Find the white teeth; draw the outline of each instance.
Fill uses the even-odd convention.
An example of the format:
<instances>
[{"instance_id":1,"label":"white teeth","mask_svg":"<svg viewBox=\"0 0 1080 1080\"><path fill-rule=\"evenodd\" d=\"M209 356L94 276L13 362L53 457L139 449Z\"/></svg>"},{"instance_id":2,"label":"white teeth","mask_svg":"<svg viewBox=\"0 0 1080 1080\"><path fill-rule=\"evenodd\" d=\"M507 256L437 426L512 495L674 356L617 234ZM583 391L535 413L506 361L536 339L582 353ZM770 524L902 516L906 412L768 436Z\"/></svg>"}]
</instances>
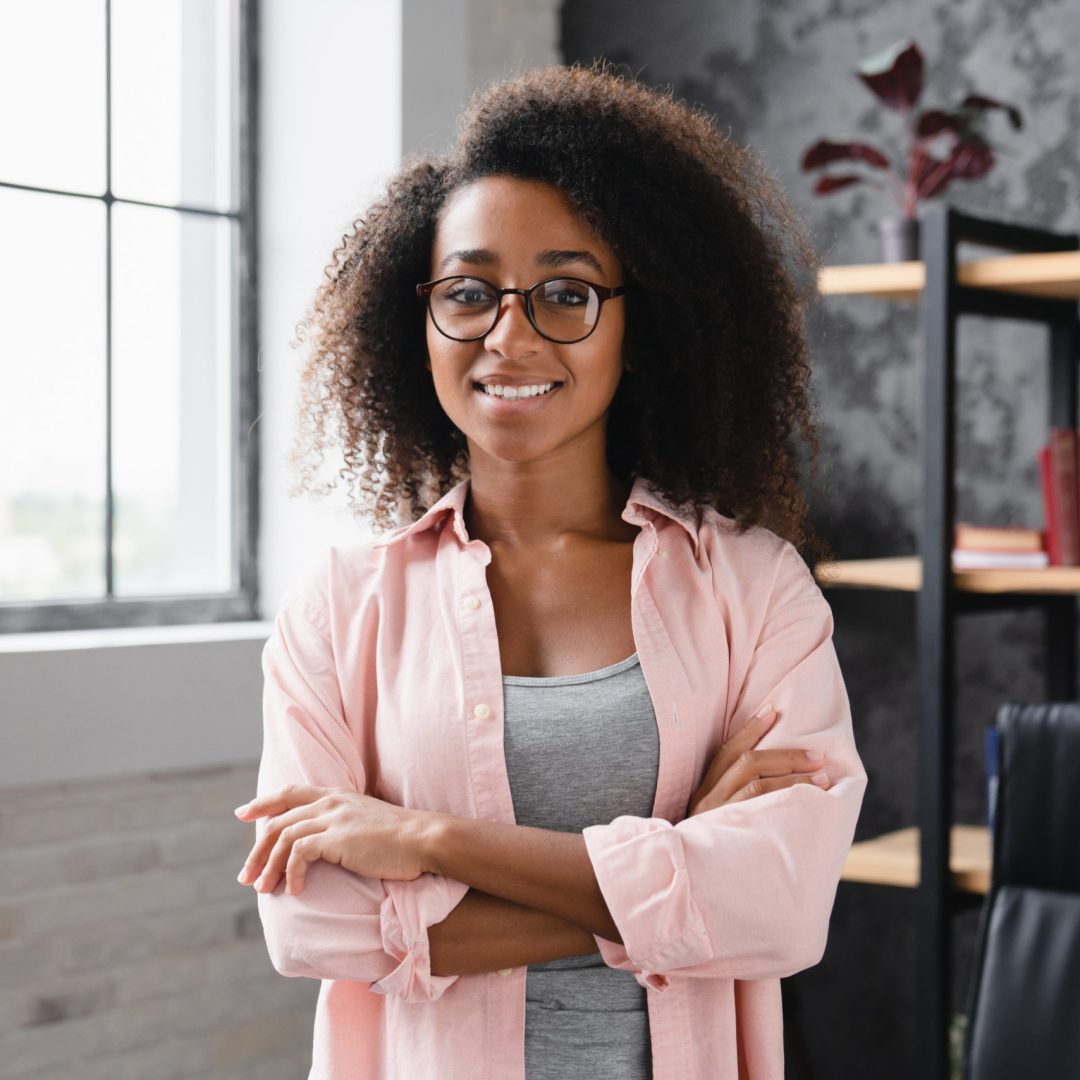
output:
<instances>
[{"instance_id":1,"label":"white teeth","mask_svg":"<svg viewBox=\"0 0 1080 1080\"><path fill-rule=\"evenodd\" d=\"M553 382L547 384L523 387L508 387L486 384L480 384L480 388L489 395L502 397L510 400L535 396L550 391L558 384Z\"/></svg>"}]
</instances>

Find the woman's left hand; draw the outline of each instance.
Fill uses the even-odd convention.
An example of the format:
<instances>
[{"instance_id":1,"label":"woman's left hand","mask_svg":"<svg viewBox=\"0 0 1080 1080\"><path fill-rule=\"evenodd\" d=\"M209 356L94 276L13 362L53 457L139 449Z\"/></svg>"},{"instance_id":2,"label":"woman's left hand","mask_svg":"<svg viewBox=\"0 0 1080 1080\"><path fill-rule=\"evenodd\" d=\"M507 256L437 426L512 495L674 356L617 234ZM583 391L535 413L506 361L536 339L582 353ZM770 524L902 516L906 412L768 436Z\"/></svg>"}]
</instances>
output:
<instances>
[{"instance_id":1,"label":"woman's left hand","mask_svg":"<svg viewBox=\"0 0 1080 1080\"><path fill-rule=\"evenodd\" d=\"M302 891L307 864L319 858L340 865L360 875L393 880L413 880L424 871L421 860L421 846L426 826L434 816L426 811L407 809L349 789L290 784L278 791L258 797L235 813L244 821L270 815L265 831L247 858L238 880L246 885L262 872L254 887L260 892L273 892L284 874L288 894Z\"/></svg>"}]
</instances>

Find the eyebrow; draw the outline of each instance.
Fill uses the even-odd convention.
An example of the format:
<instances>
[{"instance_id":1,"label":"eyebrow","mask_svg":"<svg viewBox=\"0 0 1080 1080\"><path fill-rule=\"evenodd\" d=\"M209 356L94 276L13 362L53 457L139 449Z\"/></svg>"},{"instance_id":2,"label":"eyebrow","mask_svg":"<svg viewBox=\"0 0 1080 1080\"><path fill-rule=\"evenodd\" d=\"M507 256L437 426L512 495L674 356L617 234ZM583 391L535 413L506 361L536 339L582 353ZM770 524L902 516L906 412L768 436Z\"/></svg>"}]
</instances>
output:
<instances>
[{"instance_id":1,"label":"eyebrow","mask_svg":"<svg viewBox=\"0 0 1080 1080\"><path fill-rule=\"evenodd\" d=\"M541 267L558 268L574 262L582 262L588 265L601 275L605 273L598 259L591 252L580 250L554 249L545 249L537 254L535 261L536 265ZM494 251L482 249L464 249L453 251L443 258L439 265L439 271L445 270L454 260L481 265L497 265L499 260Z\"/></svg>"}]
</instances>

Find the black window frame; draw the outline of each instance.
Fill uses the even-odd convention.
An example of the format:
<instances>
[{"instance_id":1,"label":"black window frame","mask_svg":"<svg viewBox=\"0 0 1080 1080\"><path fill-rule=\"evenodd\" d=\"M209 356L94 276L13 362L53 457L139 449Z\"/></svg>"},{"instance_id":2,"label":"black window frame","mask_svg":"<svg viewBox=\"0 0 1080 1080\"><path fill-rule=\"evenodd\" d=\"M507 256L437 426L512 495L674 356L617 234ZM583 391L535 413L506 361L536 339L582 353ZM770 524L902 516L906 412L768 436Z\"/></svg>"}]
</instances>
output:
<instances>
[{"instance_id":1,"label":"black window frame","mask_svg":"<svg viewBox=\"0 0 1080 1080\"><path fill-rule=\"evenodd\" d=\"M256 420L259 416L257 231L256 172L258 145L258 0L236 0L238 54L236 132L236 150L238 205L227 210L118 198L111 192L111 13L109 0L105 0L105 107L106 181L103 195L6 182L0 177L0 187L102 201L106 211L106 410L105 594L99 597L58 601L0 602L0 634L126 627L219 623L260 619L258 582L259 474L260 460ZM234 384L239 400L232 404L236 421L232 451L233 501L231 505L234 567L237 571L237 588L228 592L129 597L114 596L111 380L112 376L112 206L117 202L233 219L238 222L237 306L236 310L238 355L230 360L238 367Z\"/></svg>"}]
</instances>

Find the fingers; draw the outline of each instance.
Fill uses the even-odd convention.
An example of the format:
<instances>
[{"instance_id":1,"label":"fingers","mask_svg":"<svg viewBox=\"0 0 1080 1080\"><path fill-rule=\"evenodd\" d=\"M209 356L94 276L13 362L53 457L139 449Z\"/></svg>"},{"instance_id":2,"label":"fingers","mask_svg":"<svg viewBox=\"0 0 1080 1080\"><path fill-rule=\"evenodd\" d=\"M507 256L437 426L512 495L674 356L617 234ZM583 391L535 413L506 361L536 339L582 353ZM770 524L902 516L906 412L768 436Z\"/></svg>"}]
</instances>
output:
<instances>
[{"instance_id":1,"label":"fingers","mask_svg":"<svg viewBox=\"0 0 1080 1080\"><path fill-rule=\"evenodd\" d=\"M823 752L807 748L757 750L756 746L773 725L777 717L775 709L767 702L717 750L704 777L691 798L687 816L692 816L730 801L749 798L798 783L814 782L826 788L830 786L827 774L823 772L825 757Z\"/></svg>"},{"instance_id":2,"label":"fingers","mask_svg":"<svg viewBox=\"0 0 1080 1080\"><path fill-rule=\"evenodd\" d=\"M724 742L716 752L702 782L702 786L708 788L713 787L735 763L741 754L753 747L771 727L776 718L776 711L770 703L765 703L747 723Z\"/></svg>"},{"instance_id":3,"label":"fingers","mask_svg":"<svg viewBox=\"0 0 1080 1080\"><path fill-rule=\"evenodd\" d=\"M307 865L324 855L324 843L327 835L325 831L303 837L294 842L289 853L285 871L286 881L286 892L293 895L297 894L303 889Z\"/></svg>"},{"instance_id":4,"label":"fingers","mask_svg":"<svg viewBox=\"0 0 1080 1080\"><path fill-rule=\"evenodd\" d=\"M305 838L325 832L325 822L316 818L310 818L290 825L282 829L266 862L265 869L253 885L258 892L272 892L277 886L290 864L295 868L300 860L306 857L313 859L318 857L311 845L298 843ZM293 860L299 845L300 853Z\"/></svg>"},{"instance_id":5,"label":"fingers","mask_svg":"<svg viewBox=\"0 0 1080 1080\"><path fill-rule=\"evenodd\" d=\"M766 781L778 778L790 783L792 773L798 778L806 779L798 774L823 772L824 754L819 751L808 751L804 749L780 749L758 750L749 749L742 752L738 757L714 783L704 784L697 790L707 792L705 800L696 807L700 810L705 801L711 807L734 799L737 792L745 791L744 799L776 788L768 786Z\"/></svg>"},{"instance_id":6,"label":"fingers","mask_svg":"<svg viewBox=\"0 0 1080 1080\"><path fill-rule=\"evenodd\" d=\"M741 747L754 745L772 725L776 719L777 713L771 703L766 702L758 710L740 729L729 737L727 744L736 744Z\"/></svg>"},{"instance_id":7,"label":"fingers","mask_svg":"<svg viewBox=\"0 0 1080 1080\"><path fill-rule=\"evenodd\" d=\"M270 814L277 814L312 802L338 789L334 789L313 785L289 784L277 791L266 793L235 809L234 814L242 820L251 820Z\"/></svg>"},{"instance_id":8,"label":"fingers","mask_svg":"<svg viewBox=\"0 0 1080 1080\"><path fill-rule=\"evenodd\" d=\"M832 784L826 773L822 772L812 775L796 775L792 776L756 778L733 795L727 802L740 801L773 791L793 786L797 784L812 784L826 789Z\"/></svg>"},{"instance_id":9,"label":"fingers","mask_svg":"<svg viewBox=\"0 0 1080 1080\"><path fill-rule=\"evenodd\" d=\"M278 816L267 819L263 833L257 839L237 879L242 884L249 884L264 869L282 831L301 821L314 817L319 812L314 804L306 804Z\"/></svg>"},{"instance_id":10,"label":"fingers","mask_svg":"<svg viewBox=\"0 0 1080 1080\"><path fill-rule=\"evenodd\" d=\"M800 749L770 749L747 751L741 757L736 767L742 766L745 772L758 776L777 776L786 775L794 771L816 771L822 768L824 761L824 754L819 751Z\"/></svg>"}]
</instances>

